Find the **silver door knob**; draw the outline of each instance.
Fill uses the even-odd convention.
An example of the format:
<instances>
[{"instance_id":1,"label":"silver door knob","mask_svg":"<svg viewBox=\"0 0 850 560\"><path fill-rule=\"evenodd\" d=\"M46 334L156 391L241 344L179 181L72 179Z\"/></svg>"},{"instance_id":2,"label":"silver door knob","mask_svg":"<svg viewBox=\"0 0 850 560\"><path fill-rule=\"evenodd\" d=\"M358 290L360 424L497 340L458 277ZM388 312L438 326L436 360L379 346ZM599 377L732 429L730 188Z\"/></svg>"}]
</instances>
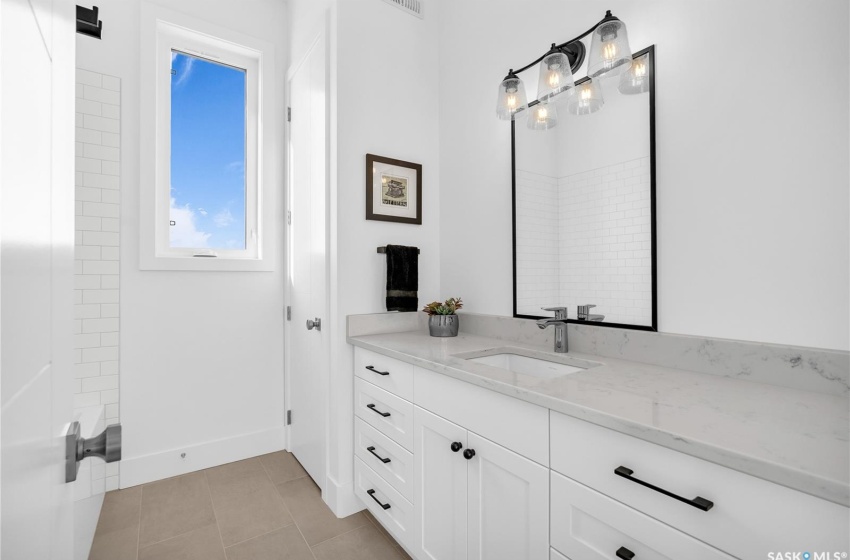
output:
<instances>
[{"instance_id":1,"label":"silver door knob","mask_svg":"<svg viewBox=\"0 0 850 560\"><path fill-rule=\"evenodd\" d=\"M108 425L105 430L95 437L86 439L81 436L80 422L74 421L69 427L65 437L66 443L66 482L72 482L76 480L79 468L79 462L88 457L98 457L109 463L122 460L122 429L120 424Z\"/></svg>"},{"instance_id":2,"label":"silver door knob","mask_svg":"<svg viewBox=\"0 0 850 560\"><path fill-rule=\"evenodd\" d=\"M321 320L320 318L316 318L312 320L307 319L306 324L308 330L312 330L314 329L318 331L321 331Z\"/></svg>"}]
</instances>

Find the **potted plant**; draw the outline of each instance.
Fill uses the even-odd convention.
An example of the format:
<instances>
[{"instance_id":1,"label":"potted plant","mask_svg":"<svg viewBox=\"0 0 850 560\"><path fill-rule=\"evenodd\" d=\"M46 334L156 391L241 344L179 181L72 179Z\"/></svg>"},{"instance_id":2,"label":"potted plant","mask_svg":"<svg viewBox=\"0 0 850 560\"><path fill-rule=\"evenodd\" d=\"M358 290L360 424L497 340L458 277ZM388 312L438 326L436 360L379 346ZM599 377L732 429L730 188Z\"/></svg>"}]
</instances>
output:
<instances>
[{"instance_id":1,"label":"potted plant","mask_svg":"<svg viewBox=\"0 0 850 560\"><path fill-rule=\"evenodd\" d=\"M437 301L427 304L422 310L429 315L429 327L430 335L434 337L453 337L458 335L459 321L456 311L462 308L463 304L461 298L450 298L442 303Z\"/></svg>"}]
</instances>

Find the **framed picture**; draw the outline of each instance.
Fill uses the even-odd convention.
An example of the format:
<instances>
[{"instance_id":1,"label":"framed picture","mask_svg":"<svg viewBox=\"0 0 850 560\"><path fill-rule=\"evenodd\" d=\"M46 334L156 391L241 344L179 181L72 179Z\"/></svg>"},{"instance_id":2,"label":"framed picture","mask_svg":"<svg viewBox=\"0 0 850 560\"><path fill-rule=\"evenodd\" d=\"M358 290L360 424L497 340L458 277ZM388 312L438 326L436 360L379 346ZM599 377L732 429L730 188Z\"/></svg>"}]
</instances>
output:
<instances>
[{"instance_id":1,"label":"framed picture","mask_svg":"<svg viewBox=\"0 0 850 560\"><path fill-rule=\"evenodd\" d=\"M368 154L366 158L366 219L422 225L422 186L421 182L422 166L414 163Z\"/></svg>"}]
</instances>

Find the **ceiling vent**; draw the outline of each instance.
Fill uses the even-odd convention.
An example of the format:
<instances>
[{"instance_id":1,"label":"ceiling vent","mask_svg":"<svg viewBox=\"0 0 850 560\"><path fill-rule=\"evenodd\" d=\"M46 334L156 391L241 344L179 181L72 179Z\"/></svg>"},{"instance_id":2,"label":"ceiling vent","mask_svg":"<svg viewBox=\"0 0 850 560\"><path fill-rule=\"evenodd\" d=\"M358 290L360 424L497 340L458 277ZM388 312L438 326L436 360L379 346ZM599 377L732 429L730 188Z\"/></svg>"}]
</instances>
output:
<instances>
[{"instance_id":1,"label":"ceiling vent","mask_svg":"<svg viewBox=\"0 0 850 560\"><path fill-rule=\"evenodd\" d=\"M385 2L421 19L424 19L423 10L423 0L384 0Z\"/></svg>"}]
</instances>

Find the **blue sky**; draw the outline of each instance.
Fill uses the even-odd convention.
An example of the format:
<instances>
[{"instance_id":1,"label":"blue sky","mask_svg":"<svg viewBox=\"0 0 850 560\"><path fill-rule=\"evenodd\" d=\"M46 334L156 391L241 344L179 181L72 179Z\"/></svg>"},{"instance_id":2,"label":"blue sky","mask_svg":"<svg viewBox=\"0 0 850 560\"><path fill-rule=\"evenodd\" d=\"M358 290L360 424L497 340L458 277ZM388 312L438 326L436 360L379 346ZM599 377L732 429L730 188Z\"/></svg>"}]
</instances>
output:
<instances>
[{"instance_id":1,"label":"blue sky","mask_svg":"<svg viewBox=\"0 0 850 560\"><path fill-rule=\"evenodd\" d=\"M174 51L172 55L171 112L171 219L177 224L170 227L170 246L175 247L226 249L245 249L245 71Z\"/></svg>"}]
</instances>

